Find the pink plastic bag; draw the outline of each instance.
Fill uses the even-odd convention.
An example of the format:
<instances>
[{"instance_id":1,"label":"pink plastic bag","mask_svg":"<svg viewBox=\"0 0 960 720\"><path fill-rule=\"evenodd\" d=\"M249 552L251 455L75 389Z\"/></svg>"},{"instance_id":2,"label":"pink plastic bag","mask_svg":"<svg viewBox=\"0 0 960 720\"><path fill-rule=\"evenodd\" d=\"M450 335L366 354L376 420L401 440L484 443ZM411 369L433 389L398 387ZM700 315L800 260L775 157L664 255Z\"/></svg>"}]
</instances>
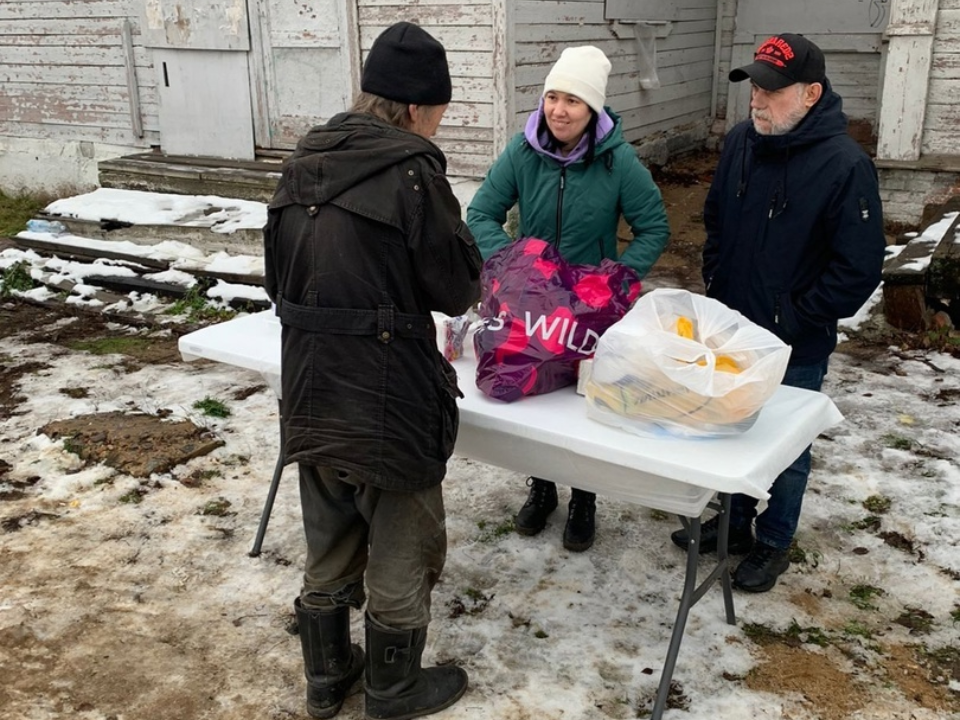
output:
<instances>
[{"instance_id":1,"label":"pink plastic bag","mask_svg":"<svg viewBox=\"0 0 960 720\"><path fill-rule=\"evenodd\" d=\"M624 315L640 292L641 285L637 274L625 265L606 259L598 266L568 264L552 245L540 239L528 238L519 240L501 249L487 260L482 270L481 325L473 337L477 360L477 387L488 396L508 402L530 395L545 393L576 383L579 360L591 357L601 334Z\"/></svg>"}]
</instances>

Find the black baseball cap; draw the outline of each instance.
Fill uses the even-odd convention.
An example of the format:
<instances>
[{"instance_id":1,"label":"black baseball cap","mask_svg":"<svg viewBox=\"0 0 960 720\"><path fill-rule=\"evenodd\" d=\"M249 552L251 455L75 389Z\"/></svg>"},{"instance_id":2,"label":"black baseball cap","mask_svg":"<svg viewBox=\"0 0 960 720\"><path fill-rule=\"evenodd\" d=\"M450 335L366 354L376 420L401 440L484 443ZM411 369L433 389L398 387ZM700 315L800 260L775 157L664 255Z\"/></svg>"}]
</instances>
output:
<instances>
[{"instance_id":1,"label":"black baseball cap","mask_svg":"<svg viewBox=\"0 0 960 720\"><path fill-rule=\"evenodd\" d=\"M733 70L729 74L729 78L733 83L748 79L764 90L778 90L798 82L811 83L825 81L825 58L821 49L802 35L783 33L769 38L762 42L756 52L753 63Z\"/></svg>"}]
</instances>

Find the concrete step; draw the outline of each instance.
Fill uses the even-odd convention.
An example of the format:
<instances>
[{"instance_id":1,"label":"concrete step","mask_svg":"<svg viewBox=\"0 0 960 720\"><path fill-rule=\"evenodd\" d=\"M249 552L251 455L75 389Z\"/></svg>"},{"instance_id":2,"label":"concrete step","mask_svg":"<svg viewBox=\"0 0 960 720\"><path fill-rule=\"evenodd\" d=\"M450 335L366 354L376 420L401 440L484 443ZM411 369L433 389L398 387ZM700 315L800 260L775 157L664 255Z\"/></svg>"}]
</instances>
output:
<instances>
[{"instance_id":1,"label":"concrete step","mask_svg":"<svg viewBox=\"0 0 960 720\"><path fill-rule=\"evenodd\" d=\"M101 161L98 166L101 187L193 195L209 195L267 202L271 199L280 176L282 162L289 153L282 151L266 151L254 161L234 161L216 158L165 155L158 152L142 153ZM480 180L474 178L447 176L451 186L465 213L467 206L480 185Z\"/></svg>"},{"instance_id":2,"label":"concrete step","mask_svg":"<svg viewBox=\"0 0 960 720\"><path fill-rule=\"evenodd\" d=\"M282 157L266 157L252 161L236 161L214 158L166 155L155 151L125 156L100 162L98 166L101 187L193 195L209 195L269 202L280 176Z\"/></svg>"}]
</instances>

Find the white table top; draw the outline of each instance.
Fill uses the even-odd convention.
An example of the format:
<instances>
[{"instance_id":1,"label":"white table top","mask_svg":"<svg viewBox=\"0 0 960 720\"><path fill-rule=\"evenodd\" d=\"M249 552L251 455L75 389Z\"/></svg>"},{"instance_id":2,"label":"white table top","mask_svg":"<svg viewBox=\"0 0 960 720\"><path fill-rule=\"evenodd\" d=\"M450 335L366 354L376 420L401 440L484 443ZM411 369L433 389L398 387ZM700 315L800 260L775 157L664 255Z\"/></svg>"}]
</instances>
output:
<instances>
[{"instance_id":1,"label":"white table top","mask_svg":"<svg viewBox=\"0 0 960 720\"><path fill-rule=\"evenodd\" d=\"M843 417L829 398L821 393L781 386L761 411L753 427L739 435L707 439L638 436L587 418L586 400L570 388L509 403L490 399L475 387L475 360L467 357L454 362L465 397L459 402L461 423L456 449L458 455L669 512L691 516L699 515L715 492L745 493L764 500L774 479L824 430L841 421ZM270 310L201 329L180 338L179 347L184 360L204 358L259 372L279 396L281 325Z\"/></svg>"}]
</instances>

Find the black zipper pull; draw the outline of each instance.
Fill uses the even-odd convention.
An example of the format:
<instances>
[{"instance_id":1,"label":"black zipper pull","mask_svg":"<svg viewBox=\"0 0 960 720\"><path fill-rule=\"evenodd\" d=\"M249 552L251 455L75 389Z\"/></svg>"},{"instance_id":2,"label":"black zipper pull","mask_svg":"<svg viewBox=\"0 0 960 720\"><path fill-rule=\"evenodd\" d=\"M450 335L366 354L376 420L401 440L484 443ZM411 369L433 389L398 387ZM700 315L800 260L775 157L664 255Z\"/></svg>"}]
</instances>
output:
<instances>
[{"instance_id":1,"label":"black zipper pull","mask_svg":"<svg viewBox=\"0 0 960 720\"><path fill-rule=\"evenodd\" d=\"M772 219L779 199L779 193L775 192L772 196L768 213L768 219Z\"/></svg>"}]
</instances>

